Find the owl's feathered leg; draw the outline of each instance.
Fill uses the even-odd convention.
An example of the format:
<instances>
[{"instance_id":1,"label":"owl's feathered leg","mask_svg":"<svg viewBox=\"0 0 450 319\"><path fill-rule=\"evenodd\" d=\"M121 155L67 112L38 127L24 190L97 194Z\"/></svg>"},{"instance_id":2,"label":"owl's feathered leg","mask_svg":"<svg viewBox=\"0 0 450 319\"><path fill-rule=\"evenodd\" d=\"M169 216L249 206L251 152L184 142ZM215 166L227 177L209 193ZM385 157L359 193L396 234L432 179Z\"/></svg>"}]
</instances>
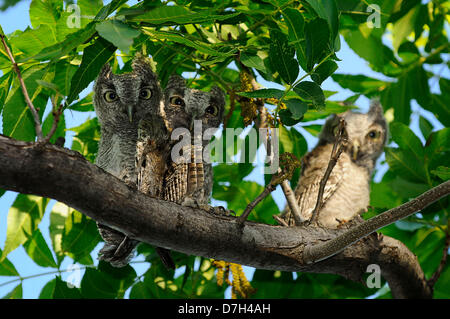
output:
<instances>
[{"instance_id":1,"label":"owl's feathered leg","mask_svg":"<svg viewBox=\"0 0 450 319\"><path fill-rule=\"evenodd\" d=\"M99 260L103 260L109 262L112 266L117 267L123 267L127 265L134 255L134 250L139 242L130 238L122 233L115 230L107 226L97 223L98 228L101 235L105 242L104 246L99 252Z\"/></svg>"}]
</instances>

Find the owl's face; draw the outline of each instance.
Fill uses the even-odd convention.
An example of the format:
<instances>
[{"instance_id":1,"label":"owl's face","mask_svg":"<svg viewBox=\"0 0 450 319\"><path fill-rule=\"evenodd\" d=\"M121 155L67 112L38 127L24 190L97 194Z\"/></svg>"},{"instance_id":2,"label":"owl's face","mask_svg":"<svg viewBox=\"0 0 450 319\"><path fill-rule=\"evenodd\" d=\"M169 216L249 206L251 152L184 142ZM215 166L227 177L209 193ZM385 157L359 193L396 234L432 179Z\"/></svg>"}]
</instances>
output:
<instances>
[{"instance_id":1,"label":"owl's face","mask_svg":"<svg viewBox=\"0 0 450 319\"><path fill-rule=\"evenodd\" d=\"M225 104L225 96L223 91L216 86L212 88L210 92L206 92L194 89L187 88L184 79L175 75L170 77L168 84L164 92L164 106L168 129L171 131L175 128L182 127L192 130L194 120L202 120L202 132L209 128L218 128L222 121Z\"/></svg>"},{"instance_id":2,"label":"owl's face","mask_svg":"<svg viewBox=\"0 0 450 319\"><path fill-rule=\"evenodd\" d=\"M104 127L116 128L119 127L137 127L138 123L146 114L158 112L161 98L161 89L156 76L143 58L135 58L132 65L134 70L129 73L113 75L110 65L106 64L102 69L95 83L94 90L94 105L100 124Z\"/></svg>"},{"instance_id":3,"label":"owl's face","mask_svg":"<svg viewBox=\"0 0 450 319\"><path fill-rule=\"evenodd\" d=\"M340 118L344 118L346 125L346 130L348 141L348 146L346 151L353 162L361 166L373 166L375 161L381 154L387 138L387 125L384 117L382 108L378 101L373 101L368 113L364 114L348 111L339 115L333 115L327 120L321 132L319 144L334 143Z\"/></svg>"}]
</instances>

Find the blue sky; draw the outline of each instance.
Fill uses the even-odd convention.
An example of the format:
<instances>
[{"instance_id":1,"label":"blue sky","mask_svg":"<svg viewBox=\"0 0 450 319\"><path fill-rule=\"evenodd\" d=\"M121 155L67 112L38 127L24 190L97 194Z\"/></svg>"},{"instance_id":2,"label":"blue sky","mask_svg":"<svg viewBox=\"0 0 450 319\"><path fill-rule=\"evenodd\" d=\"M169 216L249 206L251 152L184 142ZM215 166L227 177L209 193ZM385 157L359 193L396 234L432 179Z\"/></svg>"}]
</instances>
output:
<instances>
[{"instance_id":1,"label":"blue sky","mask_svg":"<svg viewBox=\"0 0 450 319\"><path fill-rule=\"evenodd\" d=\"M342 38L342 47L337 56L342 60L338 62L338 73L355 74L361 74L383 79L383 76L373 71L367 66L367 62L359 58L346 44ZM0 24L6 34L10 33L16 30L24 30L30 23L28 13L28 9L31 1L21 1L14 7L4 12L0 12ZM55 269L38 267L28 256L22 247L8 254L8 259L12 261L19 273L24 277L49 272ZM8 192L0 198L0 248L3 249L6 236L8 210L15 198L16 193ZM56 274L50 274L45 276L39 276L22 281L24 298L37 298L42 288ZM67 127L75 127L85 122L89 118L96 114L65 111L65 116ZM342 89L329 78L321 85L324 90L339 92L330 99L334 100L342 100L353 94L349 91ZM49 213L55 201L52 201L48 206L46 213L39 227L50 247L51 245L49 238ZM439 127L443 127L434 121L433 116L414 105L412 120L412 127L418 133L417 126L419 112ZM20 283L19 281L6 285L1 285L14 278L0 276L0 297L4 296ZM307 138L309 150L314 146L316 139L298 125L295 127ZM280 208L284 207L285 201L279 188L272 195ZM365 98L360 98L356 104L364 111L368 109L369 101ZM256 169L247 179L263 183L263 176L258 174ZM139 274L143 273L147 268L146 264L133 265ZM71 132L67 132L65 147L70 147L72 138ZM278 87L271 83L265 82L262 78L258 78L259 83L266 87ZM66 257L61 269L66 269L73 263L70 259ZM379 166L380 173L375 178L380 179L386 168ZM246 267L246 273L250 278L252 274L252 269ZM97 247L92 254L95 261L99 247ZM92 89L92 85L80 95L85 95ZM67 277L68 273L62 273L63 279ZM2 132L0 120L0 133Z\"/></svg>"}]
</instances>

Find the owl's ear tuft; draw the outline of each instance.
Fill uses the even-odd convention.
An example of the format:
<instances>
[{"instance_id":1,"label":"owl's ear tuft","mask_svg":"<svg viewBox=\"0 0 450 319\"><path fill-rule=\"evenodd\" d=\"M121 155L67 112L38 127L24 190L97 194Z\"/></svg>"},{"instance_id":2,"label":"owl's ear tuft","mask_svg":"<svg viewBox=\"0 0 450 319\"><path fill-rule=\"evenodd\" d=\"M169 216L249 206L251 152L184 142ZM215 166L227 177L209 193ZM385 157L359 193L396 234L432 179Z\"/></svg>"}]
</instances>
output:
<instances>
[{"instance_id":1,"label":"owl's ear tuft","mask_svg":"<svg viewBox=\"0 0 450 319\"><path fill-rule=\"evenodd\" d=\"M99 74L98 78L104 78L109 80L110 78L111 80L112 73L112 69L109 63L106 63L102 68Z\"/></svg>"},{"instance_id":2,"label":"owl's ear tuft","mask_svg":"<svg viewBox=\"0 0 450 319\"><path fill-rule=\"evenodd\" d=\"M185 89L186 87L186 82L184 78L177 74L172 74L169 78L168 82L167 83L166 89Z\"/></svg>"},{"instance_id":3,"label":"owl's ear tuft","mask_svg":"<svg viewBox=\"0 0 450 319\"><path fill-rule=\"evenodd\" d=\"M145 74L150 75L155 78L155 74L156 68L154 61L150 57L146 57L139 52L137 52L132 62L132 68L135 73Z\"/></svg>"},{"instance_id":4,"label":"owl's ear tuft","mask_svg":"<svg viewBox=\"0 0 450 319\"><path fill-rule=\"evenodd\" d=\"M370 103L370 107L368 113L368 115L372 116L376 118L380 118L383 117L383 109L379 99L377 98L373 98Z\"/></svg>"},{"instance_id":5,"label":"owl's ear tuft","mask_svg":"<svg viewBox=\"0 0 450 319\"><path fill-rule=\"evenodd\" d=\"M216 99L219 104L221 105L225 105L225 92L219 87L215 85L215 86L212 87L210 93L211 91L211 96Z\"/></svg>"}]
</instances>

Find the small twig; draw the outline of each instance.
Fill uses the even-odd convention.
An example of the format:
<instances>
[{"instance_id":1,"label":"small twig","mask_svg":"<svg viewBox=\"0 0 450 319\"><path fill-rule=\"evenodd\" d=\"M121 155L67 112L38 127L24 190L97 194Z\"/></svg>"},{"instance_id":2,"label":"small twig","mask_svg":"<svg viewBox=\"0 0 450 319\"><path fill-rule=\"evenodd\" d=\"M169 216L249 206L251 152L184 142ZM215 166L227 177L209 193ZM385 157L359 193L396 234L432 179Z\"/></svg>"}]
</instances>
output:
<instances>
[{"instance_id":1,"label":"small twig","mask_svg":"<svg viewBox=\"0 0 450 319\"><path fill-rule=\"evenodd\" d=\"M265 188L261 194L256 197L253 201L249 203L243 213L238 217L237 222L241 226L244 222L248 217L248 216L255 207L272 192L276 189L276 185L271 184L270 182Z\"/></svg>"},{"instance_id":2,"label":"small twig","mask_svg":"<svg viewBox=\"0 0 450 319\"><path fill-rule=\"evenodd\" d=\"M323 205L323 200L324 190L327 182L341 154L346 146L346 138L345 125L346 125L345 121L342 117L339 123L338 130L335 142L332 149L329 163L324 175L320 182L319 190L317 199L316 204L311 217L309 223L316 224L317 222L319 213Z\"/></svg>"},{"instance_id":3,"label":"small twig","mask_svg":"<svg viewBox=\"0 0 450 319\"><path fill-rule=\"evenodd\" d=\"M426 282L430 288L433 288L440 276L446 264L448 256L448 251L450 244L450 234L448 230L447 229L445 244L444 243L443 255L441 259L440 263L437 269L430 279Z\"/></svg>"},{"instance_id":4,"label":"small twig","mask_svg":"<svg viewBox=\"0 0 450 319\"><path fill-rule=\"evenodd\" d=\"M13 55L5 41L5 35L0 34L0 38L2 43L11 62L14 70L17 75L24 97L27 104L32 114L34 121L35 125L35 129L38 140L39 141L43 140L42 126L40 120L39 115L30 98L23 79L19 68L15 60Z\"/></svg>"},{"instance_id":5,"label":"small twig","mask_svg":"<svg viewBox=\"0 0 450 319\"><path fill-rule=\"evenodd\" d=\"M301 215L297 200L295 197L295 194L290 186L288 180L284 180L281 184L282 189L285 196L292 215L293 215L295 222L296 226L302 224L305 220Z\"/></svg>"},{"instance_id":6,"label":"small twig","mask_svg":"<svg viewBox=\"0 0 450 319\"><path fill-rule=\"evenodd\" d=\"M46 136L46 137L42 139L43 140L39 142L42 144L44 144L48 143L56 131L59 123L60 117L63 111L63 106L62 102L58 107L55 106L57 97L56 95L55 97L51 99L53 104L53 112L52 110L53 117L53 121L52 126L49 132Z\"/></svg>"},{"instance_id":7,"label":"small twig","mask_svg":"<svg viewBox=\"0 0 450 319\"><path fill-rule=\"evenodd\" d=\"M276 215L271 216L281 225L287 227L289 227L288 223L285 223L287 222L278 216Z\"/></svg>"}]
</instances>

